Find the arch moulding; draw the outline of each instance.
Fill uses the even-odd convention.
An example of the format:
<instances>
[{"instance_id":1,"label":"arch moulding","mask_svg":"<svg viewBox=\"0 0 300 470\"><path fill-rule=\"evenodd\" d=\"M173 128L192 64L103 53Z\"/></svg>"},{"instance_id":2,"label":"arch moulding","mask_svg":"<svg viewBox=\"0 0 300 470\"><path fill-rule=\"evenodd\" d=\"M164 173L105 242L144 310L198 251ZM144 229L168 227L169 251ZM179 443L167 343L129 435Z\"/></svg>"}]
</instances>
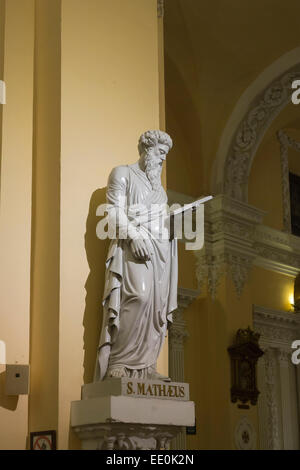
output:
<instances>
[{"instance_id":1,"label":"arch moulding","mask_svg":"<svg viewBox=\"0 0 300 470\"><path fill-rule=\"evenodd\" d=\"M293 81L300 78L300 46L282 56L263 71L251 85L247 88L238 101L225 127L220 140L213 169L211 186L214 194L222 193L240 201L247 202L248 198L248 181L253 159L267 129L279 113L289 102L293 91L291 85Z\"/></svg>"}]
</instances>

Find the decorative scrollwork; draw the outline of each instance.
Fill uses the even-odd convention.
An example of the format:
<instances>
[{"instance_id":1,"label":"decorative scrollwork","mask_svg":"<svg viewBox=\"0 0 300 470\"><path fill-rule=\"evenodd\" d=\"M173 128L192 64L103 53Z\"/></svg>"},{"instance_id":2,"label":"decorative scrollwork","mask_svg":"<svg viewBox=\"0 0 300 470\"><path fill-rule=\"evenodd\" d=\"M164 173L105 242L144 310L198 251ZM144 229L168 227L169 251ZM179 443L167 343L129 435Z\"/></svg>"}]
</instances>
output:
<instances>
[{"instance_id":1,"label":"decorative scrollwork","mask_svg":"<svg viewBox=\"0 0 300 470\"><path fill-rule=\"evenodd\" d=\"M291 84L296 79L300 79L300 67L298 65L277 79L255 99L236 132L234 136L226 159L225 168L225 176L224 189L225 193L234 198L245 201L247 200L247 183L250 172L252 162L257 148L263 136L265 131L275 117L280 111L290 100L292 91Z\"/></svg>"}]
</instances>

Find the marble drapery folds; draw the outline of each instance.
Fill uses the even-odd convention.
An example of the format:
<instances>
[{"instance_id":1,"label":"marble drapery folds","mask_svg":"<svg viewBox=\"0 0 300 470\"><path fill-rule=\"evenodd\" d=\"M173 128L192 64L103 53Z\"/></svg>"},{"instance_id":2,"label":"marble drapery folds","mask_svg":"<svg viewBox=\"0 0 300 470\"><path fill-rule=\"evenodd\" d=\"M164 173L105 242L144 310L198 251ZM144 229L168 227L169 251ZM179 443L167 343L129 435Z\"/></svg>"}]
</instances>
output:
<instances>
[{"instance_id":1,"label":"marble drapery folds","mask_svg":"<svg viewBox=\"0 0 300 470\"><path fill-rule=\"evenodd\" d=\"M118 230L118 238L112 239L106 261L106 270L103 300L103 320L95 372L95 380L103 380L108 368L121 367L129 371L131 376L146 378L148 369L156 368L156 362L166 335L168 322L172 320L172 311L177 308L177 241L162 236L161 230L162 226L161 222L167 215L166 209L167 197L162 185L157 191L153 189L146 175L136 164L114 168L110 175L107 189L108 217L116 217ZM136 238L144 238L150 257L150 261L139 261L134 258L130 246L130 241Z\"/></svg>"}]
</instances>

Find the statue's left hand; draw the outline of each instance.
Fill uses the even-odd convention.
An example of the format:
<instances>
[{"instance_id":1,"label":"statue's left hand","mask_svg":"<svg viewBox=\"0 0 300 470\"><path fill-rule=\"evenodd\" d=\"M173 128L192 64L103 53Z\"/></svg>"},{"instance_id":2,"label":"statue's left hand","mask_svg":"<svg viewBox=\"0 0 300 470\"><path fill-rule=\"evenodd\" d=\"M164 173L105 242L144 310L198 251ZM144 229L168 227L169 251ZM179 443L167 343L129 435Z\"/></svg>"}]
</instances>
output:
<instances>
[{"instance_id":1,"label":"statue's left hand","mask_svg":"<svg viewBox=\"0 0 300 470\"><path fill-rule=\"evenodd\" d=\"M135 239L131 240L130 245L131 250L134 257L138 260L142 261L146 261L150 260L148 249L143 239Z\"/></svg>"}]
</instances>

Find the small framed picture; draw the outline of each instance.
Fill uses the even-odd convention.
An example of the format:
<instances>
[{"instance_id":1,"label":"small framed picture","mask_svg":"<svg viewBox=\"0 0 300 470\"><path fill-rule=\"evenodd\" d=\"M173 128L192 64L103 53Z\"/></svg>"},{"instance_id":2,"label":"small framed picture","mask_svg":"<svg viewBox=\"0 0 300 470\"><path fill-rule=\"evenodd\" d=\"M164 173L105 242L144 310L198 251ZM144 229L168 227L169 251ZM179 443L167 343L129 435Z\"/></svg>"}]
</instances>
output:
<instances>
[{"instance_id":1,"label":"small framed picture","mask_svg":"<svg viewBox=\"0 0 300 470\"><path fill-rule=\"evenodd\" d=\"M56 450L56 431L52 430L51 431L31 432L30 435L30 450Z\"/></svg>"}]
</instances>

